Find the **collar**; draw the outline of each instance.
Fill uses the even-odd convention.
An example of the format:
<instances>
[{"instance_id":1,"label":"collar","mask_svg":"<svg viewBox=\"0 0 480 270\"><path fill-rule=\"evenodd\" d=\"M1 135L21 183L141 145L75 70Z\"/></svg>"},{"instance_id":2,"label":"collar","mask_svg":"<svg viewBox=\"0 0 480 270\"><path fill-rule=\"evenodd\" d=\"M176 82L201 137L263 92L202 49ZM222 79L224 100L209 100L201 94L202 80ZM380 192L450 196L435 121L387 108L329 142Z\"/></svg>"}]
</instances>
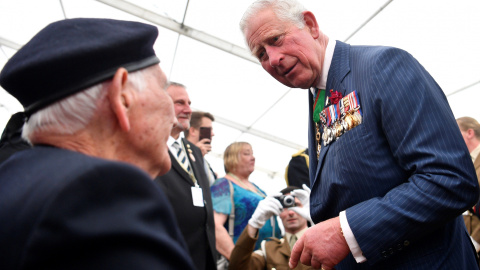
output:
<instances>
[{"instance_id":1,"label":"collar","mask_svg":"<svg viewBox=\"0 0 480 270\"><path fill-rule=\"evenodd\" d=\"M308 228L309 227L305 227L305 228L295 234L297 237L297 239L300 239L304 233ZM285 238L288 243L289 243L291 238L294 234L293 234L286 232L285 233Z\"/></svg>"},{"instance_id":2,"label":"collar","mask_svg":"<svg viewBox=\"0 0 480 270\"><path fill-rule=\"evenodd\" d=\"M331 64L336 44L336 40L330 38L326 48L325 50L324 61L323 63L321 75L319 83L316 87L319 89L326 89L326 84L328 76L328 74ZM313 95L314 93L314 88L309 88Z\"/></svg>"},{"instance_id":3,"label":"collar","mask_svg":"<svg viewBox=\"0 0 480 270\"><path fill-rule=\"evenodd\" d=\"M473 162L475 162L476 159L480 153L480 143L470 154Z\"/></svg>"},{"instance_id":4,"label":"collar","mask_svg":"<svg viewBox=\"0 0 480 270\"><path fill-rule=\"evenodd\" d=\"M185 150L182 142L182 136L179 136L178 139L175 139L171 136L170 135L167 141L167 146L168 146L171 153L176 154L177 152L176 148L173 145L175 141L177 141L181 147Z\"/></svg>"}]
</instances>

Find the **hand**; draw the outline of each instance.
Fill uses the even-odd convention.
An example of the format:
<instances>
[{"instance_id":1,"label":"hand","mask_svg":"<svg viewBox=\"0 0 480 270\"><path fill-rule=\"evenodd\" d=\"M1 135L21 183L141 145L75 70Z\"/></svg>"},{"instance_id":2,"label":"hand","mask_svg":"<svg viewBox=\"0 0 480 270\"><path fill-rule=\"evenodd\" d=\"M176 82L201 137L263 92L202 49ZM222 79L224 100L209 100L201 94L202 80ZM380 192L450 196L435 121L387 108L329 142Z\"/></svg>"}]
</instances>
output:
<instances>
[{"instance_id":1,"label":"hand","mask_svg":"<svg viewBox=\"0 0 480 270\"><path fill-rule=\"evenodd\" d=\"M301 216L313 225L314 224L311 218L310 214L310 210L308 206L300 207L295 206L295 207L288 208Z\"/></svg>"},{"instance_id":2,"label":"hand","mask_svg":"<svg viewBox=\"0 0 480 270\"><path fill-rule=\"evenodd\" d=\"M299 199L303 206L304 207L293 207L290 209L294 211L297 213L308 221L313 225L314 224L311 218L310 213L310 195L311 191L310 188L303 184L302 186L303 190L301 189L297 189L292 191L291 194L292 195Z\"/></svg>"},{"instance_id":3,"label":"hand","mask_svg":"<svg viewBox=\"0 0 480 270\"><path fill-rule=\"evenodd\" d=\"M258 229L262 228L265 223L268 219L274 215L278 215L282 212L283 208L280 202L272 196L269 196L259 202L257 208L248 222L248 224L254 228Z\"/></svg>"},{"instance_id":4,"label":"hand","mask_svg":"<svg viewBox=\"0 0 480 270\"><path fill-rule=\"evenodd\" d=\"M310 266L316 269L322 268L326 270L330 270L347 256L350 251L345 239L341 231L339 216L320 223L308 229L296 243L293 248L291 254L289 266L292 270L297 266L299 259L302 264Z\"/></svg>"},{"instance_id":5,"label":"hand","mask_svg":"<svg viewBox=\"0 0 480 270\"><path fill-rule=\"evenodd\" d=\"M310 195L311 191L309 187L304 184L302 186L303 190L301 189L296 189L291 192L291 196L292 195L298 198L304 207L309 207L310 205Z\"/></svg>"},{"instance_id":6,"label":"hand","mask_svg":"<svg viewBox=\"0 0 480 270\"><path fill-rule=\"evenodd\" d=\"M209 152L211 151L211 147L212 147L210 143L211 143L211 140L207 138L205 138L199 141L195 144L201 151L203 156L204 156Z\"/></svg>"}]
</instances>

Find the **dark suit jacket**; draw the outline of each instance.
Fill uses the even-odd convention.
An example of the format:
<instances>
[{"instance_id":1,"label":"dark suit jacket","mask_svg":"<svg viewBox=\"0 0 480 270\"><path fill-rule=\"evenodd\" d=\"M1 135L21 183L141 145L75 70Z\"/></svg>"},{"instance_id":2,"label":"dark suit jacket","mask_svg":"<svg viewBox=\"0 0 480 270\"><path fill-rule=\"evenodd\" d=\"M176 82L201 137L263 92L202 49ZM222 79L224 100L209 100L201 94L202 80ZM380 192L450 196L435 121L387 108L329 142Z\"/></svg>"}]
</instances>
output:
<instances>
[{"instance_id":1,"label":"dark suit jacket","mask_svg":"<svg viewBox=\"0 0 480 270\"><path fill-rule=\"evenodd\" d=\"M17 153L0 166L0 269L193 269L193 264L187 254L187 249L176 223L172 210L163 193L146 173L131 165L92 157L75 152L51 147L39 146Z\"/></svg>"},{"instance_id":2,"label":"dark suit jacket","mask_svg":"<svg viewBox=\"0 0 480 270\"><path fill-rule=\"evenodd\" d=\"M182 138L185 149L191 148L194 161L190 154L186 153L196 178L202 190L205 207L198 207L193 205L192 194L191 189L194 185L193 181L174 156L169 152L172 163L172 167L168 173L155 179L155 182L159 184L166 194L174 210L181 231L187 243L192 258L197 269L216 269L216 255L213 213L209 183L205 173L203 159L200 149L193 144Z\"/></svg>"},{"instance_id":3,"label":"dark suit jacket","mask_svg":"<svg viewBox=\"0 0 480 270\"><path fill-rule=\"evenodd\" d=\"M358 94L363 115L363 123L347 132L330 144L322 146L318 163L315 151L310 152L311 200L311 213L313 221L317 222L338 216L341 211L346 210L346 217L354 235L367 261L358 265L350 254L335 269L369 269L375 267L381 269L476 269L474 251L465 228L461 214L477 202L479 194L479 188L472 162L444 93L427 71L408 53L397 48L372 46L353 46L337 41L327 80L327 89L339 91L344 96L356 90ZM315 149L315 130L312 119L312 110L310 105L309 128L309 149ZM312 105L312 93L308 94Z\"/></svg>"}]
</instances>

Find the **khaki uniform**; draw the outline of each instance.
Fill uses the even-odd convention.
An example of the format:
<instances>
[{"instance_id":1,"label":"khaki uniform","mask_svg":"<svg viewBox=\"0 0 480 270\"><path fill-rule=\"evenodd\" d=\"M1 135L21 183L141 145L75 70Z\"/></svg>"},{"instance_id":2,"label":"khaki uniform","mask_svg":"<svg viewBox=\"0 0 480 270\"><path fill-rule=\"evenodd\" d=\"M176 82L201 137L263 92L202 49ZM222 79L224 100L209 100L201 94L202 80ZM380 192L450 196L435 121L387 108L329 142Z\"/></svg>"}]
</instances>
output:
<instances>
[{"instance_id":1,"label":"khaki uniform","mask_svg":"<svg viewBox=\"0 0 480 270\"><path fill-rule=\"evenodd\" d=\"M480 219L476 216L469 212L469 215L465 215L463 216L465 223L467 229L472 238L478 243L480 244ZM480 184L480 153L476 158L474 164L475 170Z\"/></svg>"},{"instance_id":2,"label":"khaki uniform","mask_svg":"<svg viewBox=\"0 0 480 270\"><path fill-rule=\"evenodd\" d=\"M265 248L266 258L265 257L262 250L258 250L254 252L254 246L257 238L251 238L248 234L246 227L239 237L230 258L229 270L260 270L269 269L283 270L290 269L288 265L291 253L289 245L284 239L271 238L271 240L264 243ZM299 263L295 269L314 269L309 266L306 266Z\"/></svg>"}]
</instances>

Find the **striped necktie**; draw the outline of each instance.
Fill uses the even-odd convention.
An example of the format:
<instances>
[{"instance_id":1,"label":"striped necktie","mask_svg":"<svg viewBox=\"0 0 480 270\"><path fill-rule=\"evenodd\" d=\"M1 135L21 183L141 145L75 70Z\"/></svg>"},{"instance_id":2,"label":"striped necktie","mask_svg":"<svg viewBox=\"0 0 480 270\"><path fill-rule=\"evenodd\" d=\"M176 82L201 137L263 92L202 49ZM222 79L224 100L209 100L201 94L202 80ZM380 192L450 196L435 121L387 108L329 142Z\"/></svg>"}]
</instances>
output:
<instances>
[{"instance_id":1,"label":"striped necktie","mask_svg":"<svg viewBox=\"0 0 480 270\"><path fill-rule=\"evenodd\" d=\"M176 156L177 154L177 159L185 170L190 174L192 173L192 170L187 159L185 152L177 141L176 140L173 144L173 146L177 151Z\"/></svg>"}]
</instances>

